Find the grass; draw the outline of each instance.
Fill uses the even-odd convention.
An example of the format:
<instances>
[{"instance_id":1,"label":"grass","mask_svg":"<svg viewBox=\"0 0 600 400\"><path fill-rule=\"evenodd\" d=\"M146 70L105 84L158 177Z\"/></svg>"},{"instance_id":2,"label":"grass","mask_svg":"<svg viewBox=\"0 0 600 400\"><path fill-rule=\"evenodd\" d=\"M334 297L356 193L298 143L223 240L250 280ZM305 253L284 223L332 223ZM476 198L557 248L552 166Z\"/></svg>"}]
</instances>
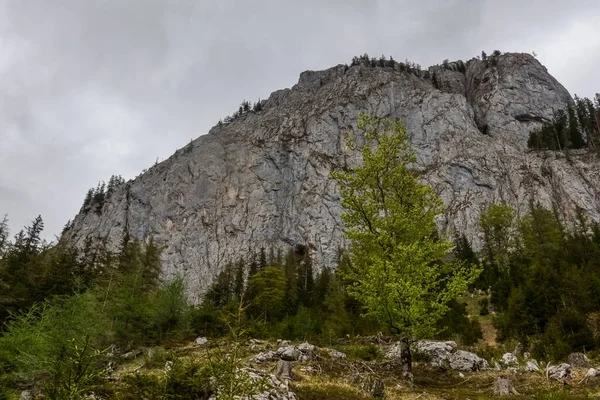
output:
<instances>
[{"instance_id":1,"label":"grass","mask_svg":"<svg viewBox=\"0 0 600 400\"><path fill-rule=\"evenodd\" d=\"M430 400L468 399L472 400L493 398L492 386L496 379L501 376L510 378L520 395L504 396L503 399L535 399L539 400L586 399L600 399L600 379L579 384L585 373L586 369L575 369L570 383L565 386L557 382L548 381L544 373L528 373L521 371L490 371L475 373L466 373L462 376L456 371L438 369L416 362L413 367L414 379L414 386L410 387L399 378L397 366L391 362L383 359L381 350L376 345L355 343L335 347L347 354L347 358L339 360L330 359L324 352L320 359L306 363L294 363L294 379L289 385L299 400L331 399L350 400L372 399L372 396L361 389L361 383L371 378L381 379L385 386L385 399L390 400L399 399ZM210 350L187 345L169 349L156 348L152 356L141 356L122 365L113 377L115 388L123 388L123 382L137 373L150 377L162 377L164 373L164 361L175 358L188 363L206 364L209 351L226 353L232 349L232 345L224 340L215 340L210 342ZM259 345L248 345L243 348L244 363L252 356L260 351L276 347L274 343L266 343ZM252 366L265 372L275 373L276 361ZM495 354L504 350L501 346L487 346L480 351Z\"/></svg>"},{"instance_id":2,"label":"grass","mask_svg":"<svg viewBox=\"0 0 600 400\"><path fill-rule=\"evenodd\" d=\"M493 324L493 316L491 313L486 315L480 315L480 301L485 298L490 298L486 295L474 295L472 298L470 294L465 296L461 296L456 300L460 303L465 303L468 315L478 318L481 325L483 336L482 343L490 346L494 346L497 344L496 339L496 329Z\"/></svg>"}]
</instances>

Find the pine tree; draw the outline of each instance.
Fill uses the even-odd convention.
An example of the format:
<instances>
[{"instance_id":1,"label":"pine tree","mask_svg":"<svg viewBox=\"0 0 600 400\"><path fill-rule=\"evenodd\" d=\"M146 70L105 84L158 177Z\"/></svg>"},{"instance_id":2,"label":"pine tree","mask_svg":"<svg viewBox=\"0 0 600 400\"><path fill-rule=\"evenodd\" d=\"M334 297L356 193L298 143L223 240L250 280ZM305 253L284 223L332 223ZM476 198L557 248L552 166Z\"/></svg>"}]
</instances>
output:
<instances>
[{"instance_id":1,"label":"pine tree","mask_svg":"<svg viewBox=\"0 0 600 400\"><path fill-rule=\"evenodd\" d=\"M89 189L85 196L84 201L82 206L82 210L83 210L89 206L91 206L93 201L94 195L94 189Z\"/></svg>"},{"instance_id":2,"label":"pine tree","mask_svg":"<svg viewBox=\"0 0 600 400\"><path fill-rule=\"evenodd\" d=\"M576 112L575 106L571 105L567 108L568 122L568 130L569 138L572 147L577 149L585 146L585 143L581 134L580 127Z\"/></svg>"},{"instance_id":3,"label":"pine tree","mask_svg":"<svg viewBox=\"0 0 600 400\"><path fill-rule=\"evenodd\" d=\"M264 268L268 265L267 260L266 251L264 247L261 247L260 250L259 267L260 269Z\"/></svg>"},{"instance_id":4,"label":"pine tree","mask_svg":"<svg viewBox=\"0 0 600 400\"><path fill-rule=\"evenodd\" d=\"M240 257L235 269L235 275L233 287L233 291L235 298L238 302L241 302L244 292L244 287L245 265L244 260Z\"/></svg>"}]
</instances>

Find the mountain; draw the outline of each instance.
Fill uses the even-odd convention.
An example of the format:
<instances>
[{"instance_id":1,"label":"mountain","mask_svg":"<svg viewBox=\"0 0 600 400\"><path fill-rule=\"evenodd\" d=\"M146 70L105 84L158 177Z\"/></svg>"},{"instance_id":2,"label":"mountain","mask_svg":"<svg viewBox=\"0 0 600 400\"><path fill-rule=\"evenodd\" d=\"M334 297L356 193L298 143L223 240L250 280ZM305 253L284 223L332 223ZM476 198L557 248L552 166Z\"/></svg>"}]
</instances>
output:
<instances>
[{"instance_id":1,"label":"mountain","mask_svg":"<svg viewBox=\"0 0 600 400\"><path fill-rule=\"evenodd\" d=\"M345 146L344 136L349 133L356 134L357 115L362 112L381 117L401 118L406 124L424 181L435 188L447 206L447 213L437 221L443 233L464 232L477 248L482 242L477 228L478 214L491 202L505 202L525 213L532 199L548 206L554 204L561 214L572 216L579 207L592 219L600 221L600 168L595 155L586 150L563 152L532 152L527 149L528 134L573 100L566 89L531 55L508 53L481 60L446 62L423 71L415 65L386 61L372 63L359 60L351 66L340 65L323 71L305 71L293 88L276 91L254 111L246 111L218 125L135 179L117 186L98 205L84 206L64 235L73 243L81 247L87 238L105 239L111 247L117 247L126 233L139 239L154 238L157 243L164 244L163 269L167 276L181 274L186 277L191 300L202 293L226 262L247 256L263 247L287 249L300 244L311 250L317 267L335 266L339 247L345 246L340 223L339 193L329 175L331 168L357 163L357 155Z\"/></svg>"}]
</instances>

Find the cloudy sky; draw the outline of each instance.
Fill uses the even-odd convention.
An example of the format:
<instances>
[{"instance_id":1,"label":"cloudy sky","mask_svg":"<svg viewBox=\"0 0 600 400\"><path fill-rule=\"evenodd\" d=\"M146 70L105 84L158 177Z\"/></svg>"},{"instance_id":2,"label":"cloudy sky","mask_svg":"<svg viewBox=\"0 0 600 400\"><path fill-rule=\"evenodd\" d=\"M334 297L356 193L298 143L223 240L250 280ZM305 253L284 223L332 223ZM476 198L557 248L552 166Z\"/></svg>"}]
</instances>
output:
<instances>
[{"instance_id":1,"label":"cloudy sky","mask_svg":"<svg viewBox=\"0 0 600 400\"><path fill-rule=\"evenodd\" d=\"M46 222L46 236L51 239L79 209L87 189L117 173L128 179L210 129L216 121L235 110L243 99L266 98L274 90L295 85L301 70L325 68L350 61L353 56L367 52L372 55L391 55L398 60L408 59L426 66L448 59L468 59L484 50L536 52L539 60L573 93L588 97L600 90L600 0L533 0L423 0L419 1L361 0L0 0L0 214L8 213L13 234L40 213Z\"/></svg>"}]
</instances>

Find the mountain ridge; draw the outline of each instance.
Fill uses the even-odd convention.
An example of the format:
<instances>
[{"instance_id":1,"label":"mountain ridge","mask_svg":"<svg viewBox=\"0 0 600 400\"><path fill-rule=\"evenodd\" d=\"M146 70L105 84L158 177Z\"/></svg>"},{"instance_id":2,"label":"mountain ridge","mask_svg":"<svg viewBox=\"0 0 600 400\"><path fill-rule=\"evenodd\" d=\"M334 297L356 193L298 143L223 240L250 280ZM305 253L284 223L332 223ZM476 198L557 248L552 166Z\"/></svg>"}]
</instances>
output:
<instances>
[{"instance_id":1,"label":"mountain ridge","mask_svg":"<svg viewBox=\"0 0 600 400\"><path fill-rule=\"evenodd\" d=\"M557 152L530 152L526 145L528 134L573 99L568 92L531 54L507 53L483 60L449 62L422 70L413 64L390 62L380 67L361 62L352 66L340 65L319 71L303 71L293 88L277 90L261 102L262 110L245 112L226 123L219 124L137 178L118 186L99 206L83 208L65 234L66 239L82 247L87 237L101 239L116 249L126 233L141 240L151 237L166 247L163 253L163 268L166 276L184 275L191 299L196 301L226 263L264 247L289 247L301 244L312 250L316 267L335 267L338 248L347 246L341 229L339 195L329 175L331 168L359 163L358 154L344 146L344 134L354 134L361 138L355 128L357 115L362 111L379 117L401 118L406 124L424 181L434 187L447 206L447 213L439 218L438 225L443 233L463 232L478 247L481 238L476 226L479 213L489 202L505 202L524 212L531 199L546 205L559 204L563 215L573 215L579 207L593 220L599 220L600 169L594 156L585 151L572 151L567 155Z\"/></svg>"}]
</instances>

